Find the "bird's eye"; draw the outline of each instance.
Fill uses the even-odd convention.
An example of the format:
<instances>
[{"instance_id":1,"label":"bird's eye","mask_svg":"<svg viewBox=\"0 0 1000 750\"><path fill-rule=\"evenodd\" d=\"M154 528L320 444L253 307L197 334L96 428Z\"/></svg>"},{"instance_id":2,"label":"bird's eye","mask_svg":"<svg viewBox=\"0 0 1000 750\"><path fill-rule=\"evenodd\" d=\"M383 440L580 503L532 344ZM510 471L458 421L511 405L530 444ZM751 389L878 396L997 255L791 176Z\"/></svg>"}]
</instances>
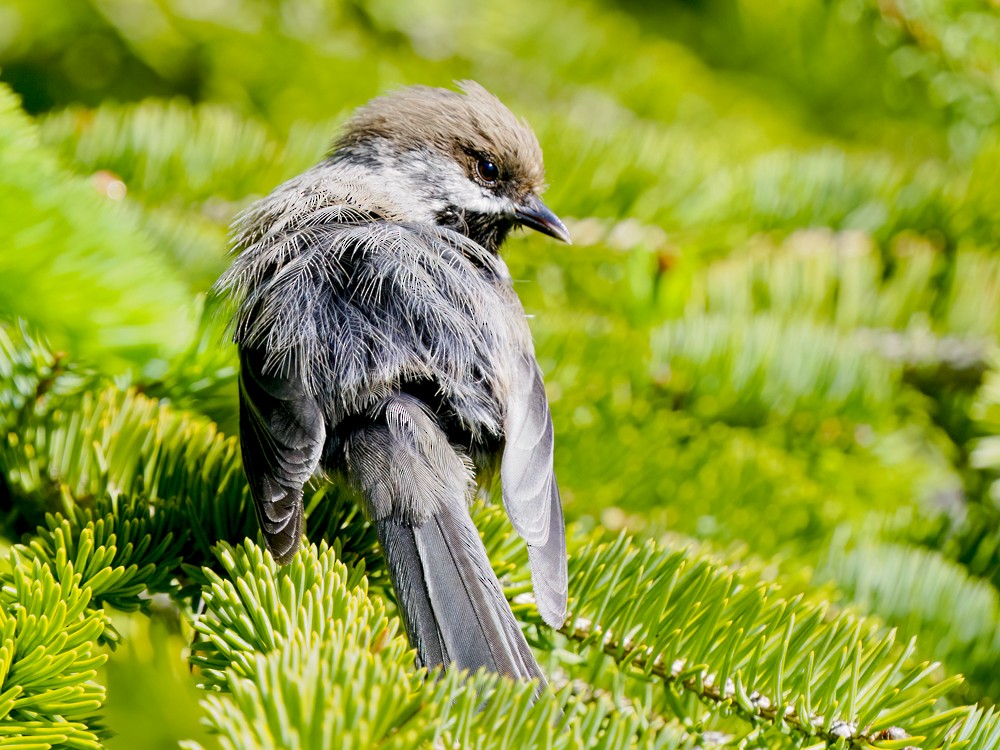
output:
<instances>
[{"instance_id":1,"label":"bird's eye","mask_svg":"<svg viewBox=\"0 0 1000 750\"><path fill-rule=\"evenodd\" d=\"M486 158L480 158L476 164L476 168L477 174L482 181L489 185L496 183L500 175L499 169L495 163Z\"/></svg>"}]
</instances>

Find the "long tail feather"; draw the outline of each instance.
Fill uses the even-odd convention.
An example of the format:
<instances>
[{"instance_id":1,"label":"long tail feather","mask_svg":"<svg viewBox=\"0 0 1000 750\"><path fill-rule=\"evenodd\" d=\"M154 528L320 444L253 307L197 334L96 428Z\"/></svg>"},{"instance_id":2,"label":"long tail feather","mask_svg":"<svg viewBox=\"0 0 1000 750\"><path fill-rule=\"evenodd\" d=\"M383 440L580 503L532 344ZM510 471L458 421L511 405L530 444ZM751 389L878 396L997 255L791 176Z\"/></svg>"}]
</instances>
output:
<instances>
[{"instance_id":1,"label":"long tail feather","mask_svg":"<svg viewBox=\"0 0 1000 750\"><path fill-rule=\"evenodd\" d=\"M544 678L511 611L466 508L445 507L421 526L410 526L388 519L376 521L376 527L387 561L394 588L402 599L400 608L411 642L417 650L422 664L428 667L453 664L464 669L474 670L483 667L515 679L538 679L544 685Z\"/></svg>"}]
</instances>

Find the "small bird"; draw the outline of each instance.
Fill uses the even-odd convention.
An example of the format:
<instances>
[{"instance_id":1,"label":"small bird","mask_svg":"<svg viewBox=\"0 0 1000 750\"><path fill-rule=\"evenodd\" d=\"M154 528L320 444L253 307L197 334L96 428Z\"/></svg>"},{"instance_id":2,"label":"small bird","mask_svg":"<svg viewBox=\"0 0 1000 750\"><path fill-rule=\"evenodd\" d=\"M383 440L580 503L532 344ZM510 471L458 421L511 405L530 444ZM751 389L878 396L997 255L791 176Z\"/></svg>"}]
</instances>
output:
<instances>
[{"instance_id":1,"label":"small bird","mask_svg":"<svg viewBox=\"0 0 1000 750\"><path fill-rule=\"evenodd\" d=\"M303 535L303 485L317 472L353 487L377 533L408 636L421 664L487 670L514 678L545 680L502 592L468 509L472 499L499 471L504 506L515 530L526 542L538 610L546 623L558 628L566 618L567 568L564 520L553 465L553 425L525 314L498 249L518 224L570 243L568 229L538 197L543 188L542 153L533 130L479 84L463 81L460 92L414 85L375 99L355 112L327 158L247 209L234 223L234 261L214 288L233 305L233 336L240 353L240 433L244 467L265 541L278 563L289 562Z\"/></svg>"}]
</instances>

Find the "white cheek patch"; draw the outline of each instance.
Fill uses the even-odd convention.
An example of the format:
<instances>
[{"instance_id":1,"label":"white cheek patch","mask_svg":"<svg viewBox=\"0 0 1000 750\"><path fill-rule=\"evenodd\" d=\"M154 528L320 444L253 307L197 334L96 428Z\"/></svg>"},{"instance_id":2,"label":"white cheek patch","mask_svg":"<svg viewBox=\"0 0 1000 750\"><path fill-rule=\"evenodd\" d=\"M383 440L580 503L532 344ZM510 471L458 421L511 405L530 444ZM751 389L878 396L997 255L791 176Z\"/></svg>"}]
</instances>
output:
<instances>
[{"instance_id":1,"label":"white cheek patch","mask_svg":"<svg viewBox=\"0 0 1000 750\"><path fill-rule=\"evenodd\" d=\"M463 172L457 169L453 172L449 172L444 183L446 193L451 199L452 204L461 210L474 213L489 214L504 214L512 212L512 207L507 199L498 197L487 188L483 187L472 180Z\"/></svg>"},{"instance_id":2,"label":"white cheek patch","mask_svg":"<svg viewBox=\"0 0 1000 750\"><path fill-rule=\"evenodd\" d=\"M499 197L469 178L462 166L453 160L435 152L420 150L413 150L402 154L393 151L383 143L376 143L373 150L378 167L353 165L344 174L345 181L363 185L368 193L393 214L407 221L422 223L435 223L446 208L453 207L460 212L501 215L513 213L513 207L508 199Z\"/></svg>"}]
</instances>

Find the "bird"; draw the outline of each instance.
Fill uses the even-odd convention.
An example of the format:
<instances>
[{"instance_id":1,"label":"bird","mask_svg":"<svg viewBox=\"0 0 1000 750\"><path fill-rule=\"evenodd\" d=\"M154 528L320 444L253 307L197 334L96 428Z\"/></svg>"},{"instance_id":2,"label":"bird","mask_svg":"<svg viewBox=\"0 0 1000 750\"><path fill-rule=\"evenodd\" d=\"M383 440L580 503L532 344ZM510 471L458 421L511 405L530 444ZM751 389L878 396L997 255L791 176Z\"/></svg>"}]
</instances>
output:
<instances>
[{"instance_id":1,"label":"bird","mask_svg":"<svg viewBox=\"0 0 1000 750\"><path fill-rule=\"evenodd\" d=\"M568 586L564 514L553 466L553 423L526 316L499 250L513 229L524 226L570 244L567 227L539 198L545 186L542 152L534 131L480 84L466 80L453 89L411 85L374 98L351 115L325 159L248 207L233 223L231 264L215 284L213 292L229 303L231 335L239 351L239 429L243 465L264 541L278 564L290 562L304 535L303 487L314 475L350 488L376 532L407 636L420 666L486 671L520 680L546 681L505 598L470 513L470 503L499 477L504 509L526 545L537 610L549 627L560 628L566 616Z\"/></svg>"}]
</instances>

